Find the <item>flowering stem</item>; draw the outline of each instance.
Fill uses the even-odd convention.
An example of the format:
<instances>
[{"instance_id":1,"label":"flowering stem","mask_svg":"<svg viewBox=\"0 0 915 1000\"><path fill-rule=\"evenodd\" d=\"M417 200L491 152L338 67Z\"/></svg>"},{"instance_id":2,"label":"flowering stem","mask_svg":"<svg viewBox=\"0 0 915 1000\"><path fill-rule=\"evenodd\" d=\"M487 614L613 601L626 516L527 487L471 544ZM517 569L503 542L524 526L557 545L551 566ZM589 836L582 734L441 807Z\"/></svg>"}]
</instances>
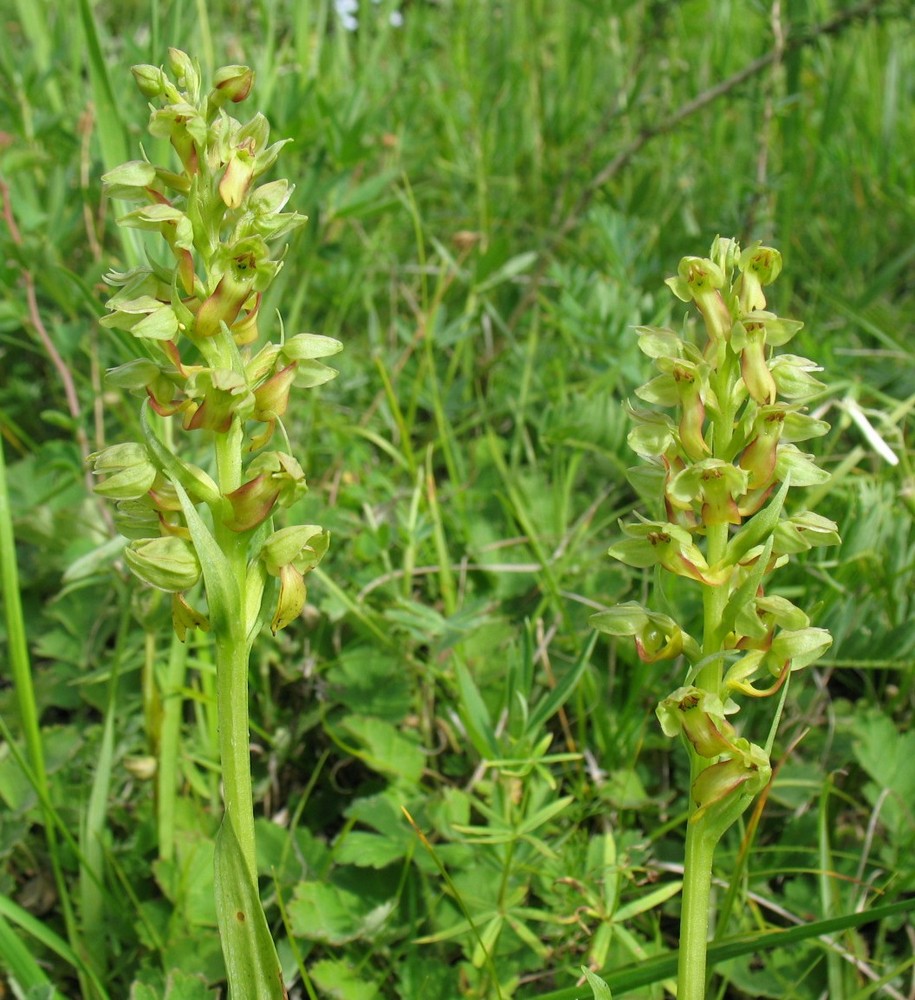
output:
<instances>
[{"instance_id":1,"label":"flowering stem","mask_svg":"<svg viewBox=\"0 0 915 1000\"><path fill-rule=\"evenodd\" d=\"M252 878L256 879L255 844L249 740L248 689L249 652L244 615L239 615L226 622L216 640L219 746L223 779L226 817L231 823ZM242 427L240 419L234 418L228 433L214 437L220 491L225 496L241 484ZM218 522L215 526L215 537L229 564L229 575L237 591L237 607L244 608L247 581L248 535L231 530Z\"/></svg>"},{"instance_id":2,"label":"flowering stem","mask_svg":"<svg viewBox=\"0 0 915 1000\"><path fill-rule=\"evenodd\" d=\"M225 817L232 825L243 856L252 878L256 880L255 845L249 742L248 697L248 650L243 628L235 624L216 641L219 744L225 798Z\"/></svg>"},{"instance_id":3,"label":"flowering stem","mask_svg":"<svg viewBox=\"0 0 915 1000\"><path fill-rule=\"evenodd\" d=\"M717 838L710 833L703 817L697 822L689 822L686 836L678 966L678 1000L704 1000L706 993L706 957L710 912L710 896L713 858ZM696 754L692 754L693 780L708 763Z\"/></svg>"},{"instance_id":4,"label":"flowering stem","mask_svg":"<svg viewBox=\"0 0 915 1000\"><path fill-rule=\"evenodd\" d=\"M660 373L635 392L645 403L676 410L674 416L633 409L632 447L651 466L651 475L665 520L622 524L623 537L607 553L635 568L655 567L701 585L703 611L701 645L671 616L629 601L591 617L596 628L613 636L634 638L639 657L648 663L684 656L690 665L685 682L659 703L656 713L666 736L683 740L691 765L679 961L679 1000L703 1000L705 993L712 868L715 845L770 780L772 736L764 748L743 736L728 718L738 711L737 693L763 699L777 693L791 673L814 661L832 640L824 629L811 628L805 611L770 589L769 576L793 554L840 541L834 523L811 512L783 516L784 496L790 486L815 486L829 477L793 444L825 433L829 426L804 412L803 403L823 387L811 374L818 366L794 355L775 356L772 349L786 344L802 325L767 312L763 287L774 281L782 267L779 252L756 244L742 251L734 240L715 238L709 258L686 257L666 284L680 300L696 304L708 338L698 343L667 328L639 327L640 347Z\"/></svg>"}]
</instances>

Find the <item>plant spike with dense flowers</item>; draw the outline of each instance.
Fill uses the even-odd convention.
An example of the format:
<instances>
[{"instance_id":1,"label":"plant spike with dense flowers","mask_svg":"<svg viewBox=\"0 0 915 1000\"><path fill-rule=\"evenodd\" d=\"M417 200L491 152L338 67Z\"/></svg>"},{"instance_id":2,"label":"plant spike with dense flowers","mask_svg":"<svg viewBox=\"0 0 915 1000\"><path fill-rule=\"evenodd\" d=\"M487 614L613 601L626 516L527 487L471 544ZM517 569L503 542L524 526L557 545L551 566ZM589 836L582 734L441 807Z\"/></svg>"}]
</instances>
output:
<instances>
[{"instance_id":1,"label":"plant spike with dense flowers","mask_svg":"<svg viewBox=\"0 0 915 1000\"><path fill-rule=\"evenodd\" d=\"M795 444L826 433L829 426L804 412L804 402L822 389L813 362L791 354L774 355L803 325L767 312L764 288L778 277L782 259L776 250L756 244L742 251L735 240L716 238L709 258L685 257L667 284L680 300L696 304L707 334L699 345L667 328L639 327L639 346L660 372L635 393L654 410L634 409L629 444L646 464L630 472L641 495L654 506L654 518L621 525L623 538L609 548L609 555L635 568L655 567L699 585L703 601L702 634L696 638L670 616L630 602L593 615L592 625L611 636L634 638L639 657L647 663L685 657L687 675L656 711L665 735L682 738L690 759L690 813L687 828L678 977L678 1000L704 1000L706 988L706 959L713 853L719 839L771 780L769 754L778 713L765 748L739 735L728 718L738 711L737 696L763 698L784 692L789 675L816 660L832 643L828 631L812 627L805 612L771 590L771 577L794 554L839 541L836 524L812 512L785 515L787 490L822 483L829 477Z\"/></svg>"},{"instance_id":2,"label":"plant spike with dense flowers","mask_svg":"<svg viewBox=\"0 0 915 1000\"><path fill-rule=\"evenodd\" d=\"M273 528L273 513L296 502L306 491L305 475L295 456L269 446L281 423L292 389L319 386L337 373L320 361L343 347L331 338L306 333L259 346L262 296L283 264L269 246L306 221L301 215L283 210L294 188L284 179L261 183L288 139L269 144L269 124L260 113L242 124L225 110L247 98L255 78L252 69L231 65L216 71L213 88L203 92L197 65L183 51L169 51L169 73L150 64L134 67L134 78L151 107L149 132L170 141L181 163L178 171L139 159L112 170L102 178L110 197L139 203L120 223L162 236L163 251L144 266L106 277L113 289L102 324L135 336L143 355L108 372L108 384L142 395L143 441L117 444L91 456L99 493L117 501L116 524L129 541L124 553L129 567L144 582L172 595L173 627L182 642L191 628L211 632L216 652L220 751L226 811L216 844L216 903L232 997L284 997L282 975L257 892L248 720L248 664L251 645L267 621L275 633L300 616L306 597L304 576L320 562L330 539L316 524ZM181 454L199 455L202 443L210 446L210 460L196 465ZM193 596L202 577L207 607Z\"/></svg>"}]
</instances>

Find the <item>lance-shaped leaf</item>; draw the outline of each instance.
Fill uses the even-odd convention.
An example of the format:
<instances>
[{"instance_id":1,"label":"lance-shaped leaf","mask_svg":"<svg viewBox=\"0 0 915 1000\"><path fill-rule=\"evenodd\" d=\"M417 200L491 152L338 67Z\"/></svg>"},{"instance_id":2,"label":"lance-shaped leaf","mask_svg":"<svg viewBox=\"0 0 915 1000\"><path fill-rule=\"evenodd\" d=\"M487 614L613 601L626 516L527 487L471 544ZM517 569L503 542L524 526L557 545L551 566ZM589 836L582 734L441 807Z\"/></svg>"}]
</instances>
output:
<instances>
[{"instance_id":1,"label":"lance-shaped leaf","mask_svg":"<svg viewBox=\"0 0 915 1000\"><path fill-rule=\"evenodd\" d=\"M225 960L230 1000L288 1000L288 994L284 986L281 968L259 897L253 875L248 869L230 819L225 817L216 838L215 859L215 880L216 912Z\"/></svg>"},{"instance_id":2,"label":"lance-shaped leaf","mask_svg":"<svg viewBox=\"0 0 915 1000\"><path fill-rule=\"evenodd\" d=\"M745 524L731 539L728 544L724 561L726 565L734 565L741 561L751 549L764 543L777 527L791 480L787 476L778 491L770 501L768 505Z\"/></svg>"},{"instance_id":3,"label":"lance-shaped leaf","mask_svg":"<svg viewBox=\"0 0 915 1000\"><path fill-rule=\"evenodd\" d=\"M242 613L241 600L238 585L227 559L180 482L173 480L173 485L181 504L196 554L199 560L205 583L211 624L216 635L233 634Z\"/></svg>"}]
</instances>

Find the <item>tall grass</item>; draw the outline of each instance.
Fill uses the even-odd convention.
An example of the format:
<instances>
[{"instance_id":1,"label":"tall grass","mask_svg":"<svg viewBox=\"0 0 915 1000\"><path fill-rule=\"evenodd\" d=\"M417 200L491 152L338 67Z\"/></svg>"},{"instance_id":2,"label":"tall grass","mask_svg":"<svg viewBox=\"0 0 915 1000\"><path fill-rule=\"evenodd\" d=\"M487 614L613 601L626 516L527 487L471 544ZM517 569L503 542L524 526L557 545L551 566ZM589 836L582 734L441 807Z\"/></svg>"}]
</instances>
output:
<instances>
[{"instance_id":1,"label":"tall grass","mask_svg":"<svg viewBox=\"0 0 915 1000\"><path fill-rule=\"evenodd\" d=\"M13 685L0 690L0 712L10 731L0 751L0 963L20 991L49 982L64 996L182 996L223 976L208 883L217 809L212 667L194 646L171 651L160 605L127 583L105 514L85 493L81 449L132 435L133 403L101 388L101 373L136 352L98 327L103 272L142 260L145 246L123 242L97 178L114 161L137 155L146 109L127 87L133 62L162 63L168 44L196 53L203 66L246 61L258 71L257 101L279 135L296 137L286 154L297 210L309 214L261 315L280 307L288 333L314 329L347 342L334 391L303 404L288 422L312 488L291 516L322 519L335 539L304 620L263 650L250 676L261 890L288 979L306 997L574 997L581 964L600 969L619 995L661 996L674 962L683 777L667 771L652 708L671 682L602 637L588 657L590 612L640 595L644 580L603 557L620 518L636 506L623 402L644 379L631 327L671 320L669 302L654 291L684 253L700 253L716 233L777 243L786 259L773 308L808 321L796 350L824 360L834 380L820 401L835 429L819 451L834 480L812 503L839 523L845 546L790 569L784 593L831 629L837 642L807 695L790 694L773 758L778 774L755 826L723 843L715 878L730 915L718 929L716 996L905 996L910 988L913 770L911 408L915 401L910 274L915 235L911 158L915 44L904 4L797 1L753 6L722 1L360 3L358 31L344 31L332 2L158 3L79 3L79 19L48 1L6 9L0 40L0 176L7 188L0 231L0 431L9 468L6 565L15 551L19 580L4 575L4 608L25 626L27 666L14 623L3 635ZM900 461L892 465L863 433L858 410ZM40 320L61 361L50 360L35 321ZM407 808L435 858L402 816Z\"/></svg>"}]
</instances>

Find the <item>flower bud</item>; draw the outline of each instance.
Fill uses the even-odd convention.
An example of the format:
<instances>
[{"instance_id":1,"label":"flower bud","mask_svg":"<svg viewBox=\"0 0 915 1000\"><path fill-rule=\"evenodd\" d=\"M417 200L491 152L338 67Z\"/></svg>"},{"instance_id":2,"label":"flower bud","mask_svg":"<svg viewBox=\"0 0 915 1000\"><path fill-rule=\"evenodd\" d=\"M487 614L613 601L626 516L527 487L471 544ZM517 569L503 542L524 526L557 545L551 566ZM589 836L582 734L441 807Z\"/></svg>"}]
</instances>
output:
<instances>
[{"instance_id":1,"label":"flower bud","mask_svg":"<svg viewBox=\"0 0 915 1000\"><path fill-rule=\"evenodd\" d=\"M172 536L132 542L125 550L125 558L132 571L142 580L153 587L167 592L176 593L188 590L196 584L200 577L201 570L194 547L189 541Z\"/></svg>"},{"instance_id":2,"label":"flower bud","mask_svg":"<svg viewBox=\"0 0 915 1000\"><path fill-rule=\"evenodd\" d=\"M254 71L247 66L239 65L229 65L216 70L213 80L214 86L207 98L208 118L212 119L219 108L223 106L226 102L239 103L245 100L253 87L255 76Z\"/></svg>"},{"instance_id":3,"label":"flower bud","mask_svg":"<svg viewBox=\"0 0 915 1000\"><path fill-rule=\"evenodd\" d=\"M254 155L253 140L249 140L233 150L218 188L221 197L226 207L233 209L240 208L251 186L254 176Z\"/></svg>"},{"instance_id":4,"label":"flower bud","mask_svg":"<svg viewBox=\"0 0 915 1000\"><path fill-rule=\"evenodd\" d=\"M698 807L690 818L690 822L696 822L711 810L734 803L738 816L754 796L765 788L771 778L771 769L766 751L754 744L748 744L748 750L732 758L720 761L703 770L693 783L691 796ZM727 826L736 820L736 815L730 815L735 810L721 809Z\"/></svg>"},{"instance_id":5,"label":"flower bud","mask_svg":"<svg viewBox=\"0 0 915 1000\"><path fill-rule=\"evenodd\" d=\"M145 495L155 481L157 470L145 446L138 443L129 442L114 445L88 456L88 460L92 465L92 470L95 475L105 475L106 479L94 487L96 493L102 496L117 500L139 499Z\"/></svg>"},{"instance_id":6,"label":"flower bud","mask_svg":"<svg viewBox=\"0 0 915 1000\"><path fill-rule=\"evenodd\" d=\"M172 47L168 49L169 65L176 79L178 86L186 90L195 102L199 98L200 82L199 72L194 62L187 53L179 49Z\"/></svg>"},{"instance_id":7,"label":"flower bud","mask_svg":"<svg viewBox=\"0 0 915 1000\"><path fill-rule=\"evenodd\" d=\"M150 100L158 98L166 92L167 78L161 68L148 64L139 64L132 67L131 71L137 85L143 96Z\"/></svg>"}]
</instances>

